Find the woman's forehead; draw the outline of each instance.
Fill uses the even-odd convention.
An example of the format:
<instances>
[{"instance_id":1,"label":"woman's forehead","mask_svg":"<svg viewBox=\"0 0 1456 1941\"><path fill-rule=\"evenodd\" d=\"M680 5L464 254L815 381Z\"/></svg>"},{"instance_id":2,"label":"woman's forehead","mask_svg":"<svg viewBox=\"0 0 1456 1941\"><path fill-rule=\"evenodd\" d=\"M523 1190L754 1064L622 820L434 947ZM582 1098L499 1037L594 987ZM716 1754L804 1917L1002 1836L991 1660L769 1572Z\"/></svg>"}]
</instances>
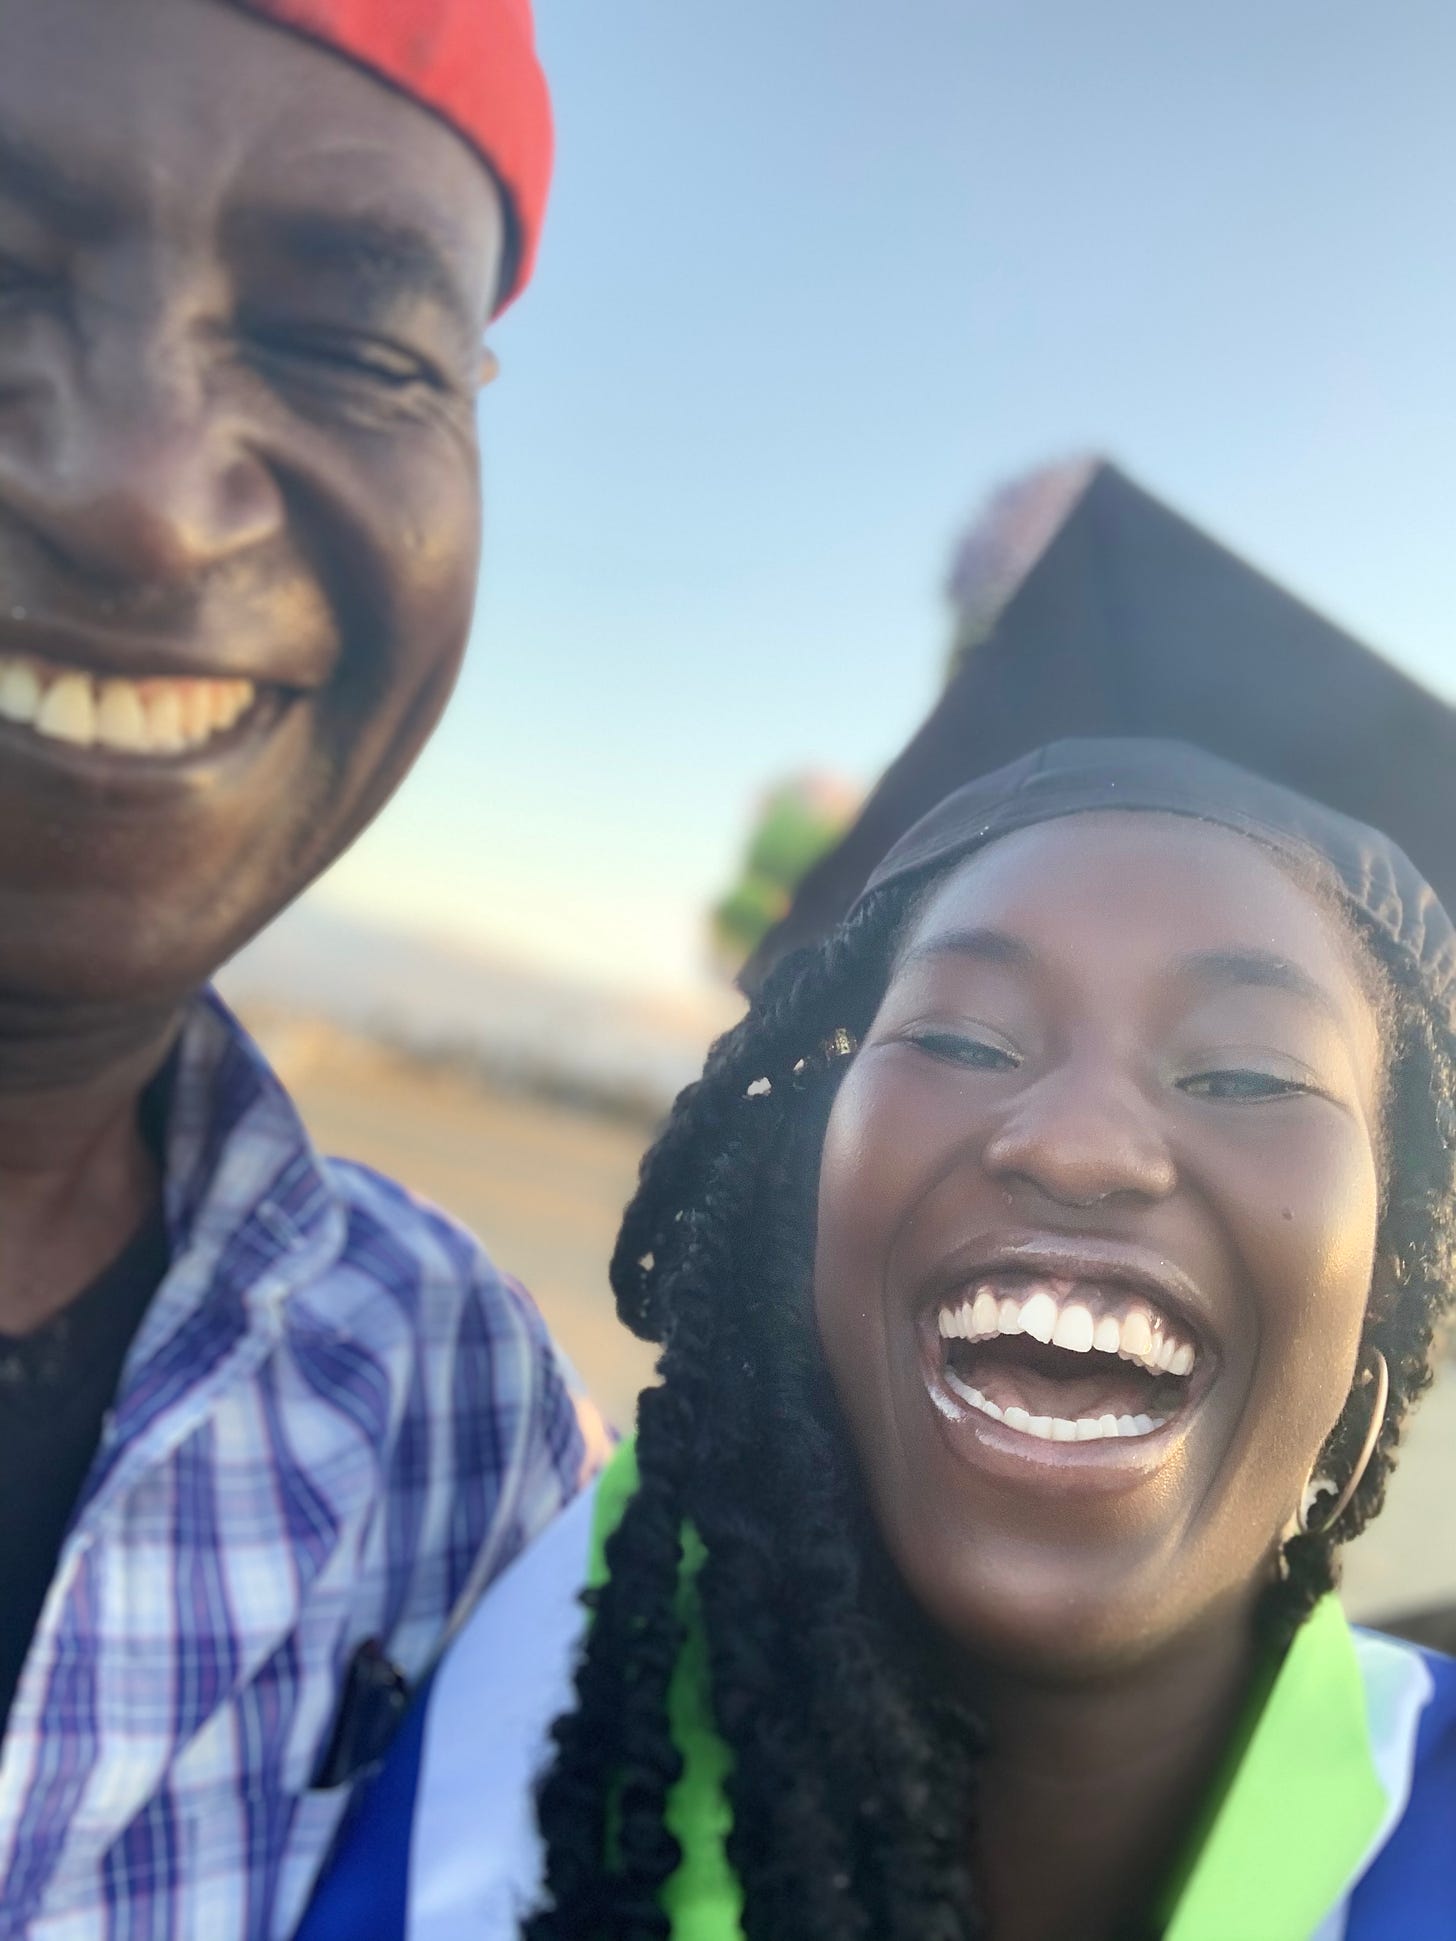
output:
<instances>
[{"instance_id":1,"label":"woman's forehead","mask_svg":"<svg viewBox=\"0 0 1456 1941\"><path fill-rule=\"evenodd\" d=\"M981 927L1007 932L1039 954L1083 956L1134 948L1154 958L1221 950L1254 950L1289 958L1365 1002L1352 968L1350 939L1323 897L1301 883L1257 841L1219 825L1172 813L1099 811L1054 818L1007 835L966 858L929 891L906 935L902 951L919 949L941 934Z\"/></svg>"}]
</instances>

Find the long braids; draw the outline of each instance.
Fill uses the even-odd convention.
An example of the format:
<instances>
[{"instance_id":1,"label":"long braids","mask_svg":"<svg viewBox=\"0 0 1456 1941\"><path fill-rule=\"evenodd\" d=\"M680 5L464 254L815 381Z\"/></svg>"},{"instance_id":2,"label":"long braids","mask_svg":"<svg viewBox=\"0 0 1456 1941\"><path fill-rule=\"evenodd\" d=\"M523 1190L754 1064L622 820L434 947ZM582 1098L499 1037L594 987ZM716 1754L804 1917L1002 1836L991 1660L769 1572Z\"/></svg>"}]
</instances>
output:
<instances>
[{"instance_id":1,"label":"long braids","mask_svg":"<svg viewBox=\"0 0 1456 1941\"><path fill-rule=\"evenodd\" d=\"M668 1932L658 1897L680 1856L663 1823L667 1793L680 1767L667 1724L667 1684L682 1632L675 1608L682 1525L690 1520L707 1551L698 1586L709 1644L715 1718L732 1752L730 1859L743 1886L749 1934L958 1941L971 1931L961 1855L972 1733L929 1733L952 1708L920 1690L901 1635L878 1618L866 1567L867 1511L814 1338L808 1299L817 1152L835 1081L816 1053L830 1029L863 1032L877 1011L906 897L879 898L830 943L781 966L749 1017L721 1040L646 1160L612 1265L620 1313L640 1333L663 1342L662 1384L640 1401L637 1455L642 1484L608 1546L609 1582L593 1599L592 1633L579 1676L577 1709L556 1726L557 1760L539 1799L551 1906L527 1926L531 1941L635 1941Z\"/></svg>"},{"instance_id":2,"label":"long braids","mask_svg":"<svg viewBox=\"0 0 1456 1941\"><path fill-rule=\"evenodd\" d=\"M1410 1409L1432 1383L1434 1342L1456 1296L1456 1048L1449 1025L1433 1009L1411 965L1378 927L1362 920L1356 941L1376 975L1375 998L1382 1012L1389 1057L1383 1146L1386 1157L1386 1188L1356 1385L1326 1445L1319 1472L1341 1481L1351 1473L1366 1435L1374 1387L1361 1379L1376 1348L1384 1355L1391 1380L1380 1436L1359 1485L1334 1530L1290 1539L1284 1550L1280 1580L1269 1594L1268 1615L1276 1635L1291 1636L1318 1600L1338 1582L1338 1548L1358 1535L1382 1509ZM1317 1528L1325 1506L1317 1500L1312 1513Z\"/></svg>"},{"instance_id":3,"label":"long braids","mask_svg":"<svg viewBox=\"0 0 1456 1941\"><path fill-rule=\"evenodd\" d=\"M669 1728L667 1690L684 1636L677 1601L684 1526L691 1523L707 1552L697 1583L708 1647L714 1720L731 1753L729 1859L741 1884L748 1941L979 1941L970 1859L979 1727L928 1673L920 1621L883 1558L819 1349L809 1299L818 1154L836 1080L817 1052L838 1027L860 1036L875 1015L912 899L901 885L869 901L845 930L781 966L746 1019L714 1046L701 1080L686 1090L644 1164L611 1267L620 1314L636 1332L663 1345L660 1386L641 1397L637 1454L642 1483L612 1538L577 1681L577 1707L555 1727L556 1759L539 1792L548 1905L526 1925L527 1941L657 1941L671 1932L660 1897L681 1856L664 1815L681 1762ZM1368 941L1390 992L1389 1174L1366 1342L1387 1356L1391 1403L1372 1462L1337 1530L1290 1540L1262 1614L1271 1640L1287 1638L1337 1576L1337 1550L1379 1511L1409 1406L1429 1383L1433 1332L1450 1299L1456 1250L1456 1062L1451 1038L1404 961L1372 926ZM1365 1434L1370 1395L1357 1384L1325 1450L1329 1474L1347 1475Z\"/></svg>"}]
</instances>

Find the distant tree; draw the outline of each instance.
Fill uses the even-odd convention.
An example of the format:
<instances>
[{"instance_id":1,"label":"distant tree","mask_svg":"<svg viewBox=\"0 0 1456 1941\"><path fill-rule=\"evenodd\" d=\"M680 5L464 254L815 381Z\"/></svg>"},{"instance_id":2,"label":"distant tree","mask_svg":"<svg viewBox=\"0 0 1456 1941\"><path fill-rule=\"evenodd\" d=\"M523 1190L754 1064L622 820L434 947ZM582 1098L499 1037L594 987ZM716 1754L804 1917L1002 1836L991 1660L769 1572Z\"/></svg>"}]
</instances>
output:
<instances>
[{"instance_id":1,"label":"distant tree","mask_svg":"<svg viewBox=\"0 0 1456 1941\"><path fill-rule=\"evenodd\" d=\"M860 791L836 777L810 773L789 779L771 788L758 804L739 877L709 913L713 956L726 974L733 976L770 927L787 911L795 889L809 868L835 844L854 817L863 798Z\"/></svg>"}]
</instances>

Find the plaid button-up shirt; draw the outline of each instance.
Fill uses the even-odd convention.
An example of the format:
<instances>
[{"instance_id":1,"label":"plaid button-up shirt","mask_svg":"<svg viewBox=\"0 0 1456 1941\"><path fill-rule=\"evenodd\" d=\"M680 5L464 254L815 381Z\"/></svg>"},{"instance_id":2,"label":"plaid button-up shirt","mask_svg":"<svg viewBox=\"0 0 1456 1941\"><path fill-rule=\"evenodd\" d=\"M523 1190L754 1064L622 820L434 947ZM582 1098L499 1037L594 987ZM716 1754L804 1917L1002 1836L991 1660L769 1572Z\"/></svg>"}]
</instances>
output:
<instances>
[{"instance_id":1,"label":"plaid button-up shirt","mask_svg":"<svg viewBox=\"0 0 1456 1941\"><path fill-rule=\"evenodd\" d=\"M345 1789L312 1786L333 1736L345 1668L370 1638L412 1679L430 1663L451 1620L580 1487L584 1449L568 1387L533 1305L452 1222L364 1168L320 1159L262 1056L214 998L198 1001L184 1035L168 1130L165 1195L173 1262L137 1336L60 1559L16 1695L0 1759L0 1937L47 1941L267 1941L292 1933L345 1804Z\"/></svg>"}]
</instances>

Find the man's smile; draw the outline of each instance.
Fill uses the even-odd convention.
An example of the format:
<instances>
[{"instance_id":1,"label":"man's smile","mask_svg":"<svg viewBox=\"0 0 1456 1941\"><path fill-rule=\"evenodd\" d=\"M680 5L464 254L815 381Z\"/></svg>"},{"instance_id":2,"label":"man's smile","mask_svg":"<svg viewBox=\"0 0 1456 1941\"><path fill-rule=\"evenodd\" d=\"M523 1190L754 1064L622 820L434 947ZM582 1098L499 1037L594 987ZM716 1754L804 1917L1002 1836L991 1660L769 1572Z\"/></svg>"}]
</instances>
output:
<instances>
[{"instance_id":1,"label":"man's smile","mask_svg":"<svg viewBox=\"0 0 1456 1941\"><path fill-rule=\"evenodd\" d=\"M302 640L253 644L219 652L209 627L144 634L89 620L62 619L21 602L0 610L0 751L17 784L28 773L53 802L56 790L103 788L115 803L137 794L162 806L182 786L217 778L222 767L250 763L299 700L322 690L332 677L335 651L323 627L311 627Z\"/></svg>"},{"instance_id":2,"label":"man's smile","mask_svg":"<svg viewBox=\"0 0 1456 1941\"><path fill-rule=\"evenodd\" d=\"M237 678L104 677L80 667L37 657L0 654L0 720L22 730L28 738L66 744L75 749L98 749L150 762L184 756L226 737L259 704L260 690L252 680Z\"/></svg>"}]
</instances>

